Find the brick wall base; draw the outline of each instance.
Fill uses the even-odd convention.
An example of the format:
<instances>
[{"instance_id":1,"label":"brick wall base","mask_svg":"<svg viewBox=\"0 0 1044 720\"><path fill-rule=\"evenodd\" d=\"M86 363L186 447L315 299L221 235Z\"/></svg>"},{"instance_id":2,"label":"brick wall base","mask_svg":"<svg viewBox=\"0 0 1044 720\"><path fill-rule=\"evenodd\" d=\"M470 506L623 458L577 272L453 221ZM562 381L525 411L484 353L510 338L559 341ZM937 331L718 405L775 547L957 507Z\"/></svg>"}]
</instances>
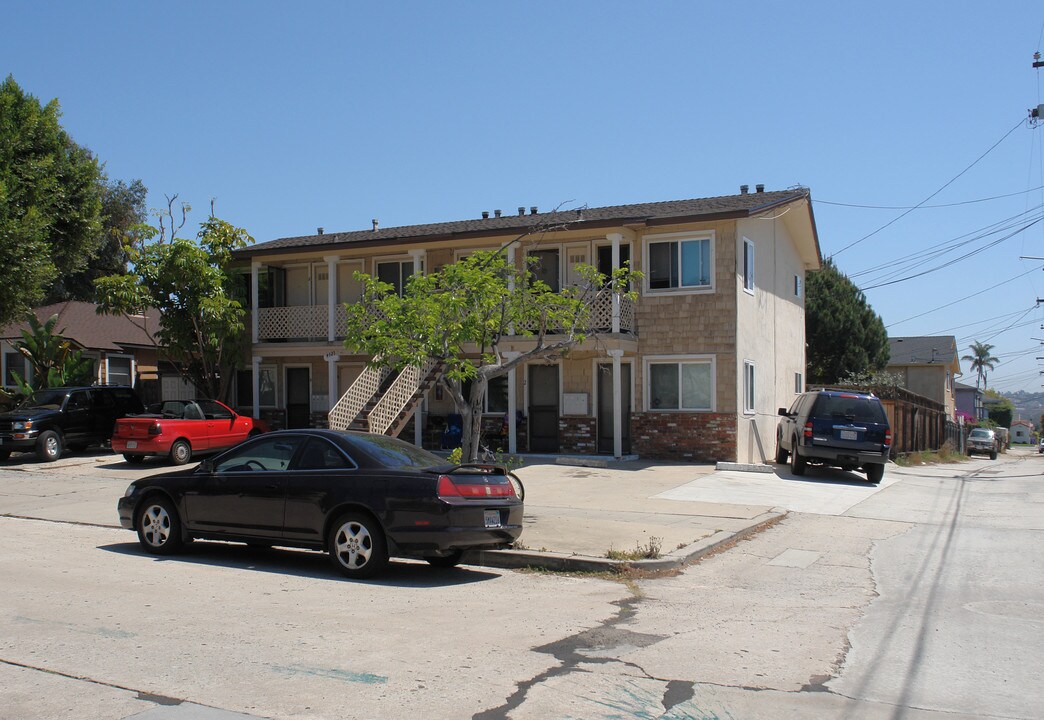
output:
<instances>
[{"instance_id":1,"label":"brick wall base","mask_svg":"<svg viewBox=\"0 0 1044 720\"><path fill-rule=\"evenodd\" d=\"M582 417L570 416L559 418L559 432L560 452L566 454L597 454L597 423L595 417Z\"/></svg>"},{"instance_id":2,"label":"brick wall base","mask_svg":"<svg viewBox=\"0 0 1044 720\"><path fill-rule=\"evenodd\" d=\"M737 456L737 418L735 414L691 413L634 413L632 417L632 450L642 458L698 462L735 461Z\"/></svg>"}]
</instances>

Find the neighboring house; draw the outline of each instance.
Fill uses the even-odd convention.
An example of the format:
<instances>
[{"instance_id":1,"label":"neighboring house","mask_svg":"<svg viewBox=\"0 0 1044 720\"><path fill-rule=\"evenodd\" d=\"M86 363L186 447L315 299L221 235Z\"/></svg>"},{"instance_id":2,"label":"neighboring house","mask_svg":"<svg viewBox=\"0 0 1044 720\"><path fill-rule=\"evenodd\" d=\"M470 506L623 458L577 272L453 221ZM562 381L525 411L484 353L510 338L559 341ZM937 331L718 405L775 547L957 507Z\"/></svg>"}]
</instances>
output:
<instances>
[{"instance_id":1,"label":"neighboring house","mask_svg":"<svg viewBox=\"0 0 1044 720\"><path fill-rule=\"evenodd\" d=\"M889 337L890 359L885 372L900 375L902 387L944 405L947 419L954 420L956 416L957 404L955 389L955 377L962 375L955 336L924 336L920 337Z\"/></svg>"},{"instance_id":2,"label":"neighboring house","mask_svg":"<svg viewBox=\"0 0 1044 720\"><path fill-rule=\"evenodd\" d=\"M1025 420L1016 420L1011 423L1010 430L1010 439L1011 443L1017 443L1028 444L1033 442L1034 427L1033 423Z\"/></svg>"},{"instance_id":3,"label":"neighboring house","mask_svg":"<svg viewBox=\"0 0 1044 720\"><path fill-rule=\"evenodd\" d=\"M637 301L608 296L595 308L611 331L584 342L561 357L531 363L490 384L486 421L497 426L507 418L509 451L622 455L693 460L771 461L779 406L788 406L805 385L804 289L806 271L820 268L821 254L808 190L765 192L760 185L757 192L720 197L541 213L534 207L509 215L483 213L482 219L411 226L367 230L277 239L236 251L236 258L250 265L252 347L249 368L237 379L237 404L288 428L328 422L339 428L364 419L373 430L395 434L404 424L378 424L385 411L363 409L366 400L395 396L397 389L380 394L381 377L363 369L368 357L352 354L343 347L343 304L359 300L361 288L353 273L361 270L401 288L411 274L437 269L475 250L503 247L512 263L535 255L538 276L556 290L572 283L577 264L590 264L607 274L624 263L644 273ZM391 414L418 412L420 419L403 437L438 448L440 429L455 409L447 394L423 384L428 369L418 369ZM511 344L523 350L532 340L519 336ZM542 232L512 242L537 228Z\"/></svg>"},{"instance_id":4,"label":"neighboring house","mask_svg":"<svg viewBox=\"0 0 1044 720\"><path fill-rule=\"evenodd\" d=\"M987 412L983 402L984 398L983 391L973 386L958 382L954 383L957 413L962 413L971 418L973 423L987 418Z\"/></svg>"},{"instance_id":5,"label":"neighboring house","mask_svg":"<svg viewBox=\"0 0 1044 720\"><path fill-rule=\"evenodd\" d=\"M87 357L93 358L95 362L94 381L99 384L133 385L146 403L161 400L158 353L149 333L158 327L158 313L154 311L133 321L123 316L99 315L95 304L81 301L67 301L37 308L33 311L42 324L57 313L58 317L55 332L68 340ZM31 372L28 360L17 350L15 344L23 339L21 331L28 328L27 322L17 322L0 329L0 374L5 389L11 390L17 388L12 373L16 372L24 378L29 377Z\"/></svg>"}]
</instances>

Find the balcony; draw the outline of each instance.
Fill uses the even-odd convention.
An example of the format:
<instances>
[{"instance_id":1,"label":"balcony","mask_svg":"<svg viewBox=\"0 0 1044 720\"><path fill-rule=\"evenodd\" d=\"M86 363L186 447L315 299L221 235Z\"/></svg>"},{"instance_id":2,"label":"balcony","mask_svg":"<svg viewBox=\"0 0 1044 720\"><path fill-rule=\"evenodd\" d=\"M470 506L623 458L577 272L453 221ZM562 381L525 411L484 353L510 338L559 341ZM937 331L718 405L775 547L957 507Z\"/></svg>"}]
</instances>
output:
<instances>
[{"instance_id":1,"label":"balcony","mask_svg":"<svg viewBox=\"0 0 1044 720\"><path fill-rule=\"evenodd\" d=\"M257 342L329 342L329 307L324 305L258 308L258 329ZM591 317L591 327L608 333L613 328L613 293L604 292L595 296L592 302ZM620 296L620 332L636 335L635 302L629 298ZM334 307L334 341L342 341L346 334L346 309L339 305ZM548 332L554 333L562 328L549 328ZM527 330L533 332L538 328L534 325Z\"/></svg>"}]
</instances>

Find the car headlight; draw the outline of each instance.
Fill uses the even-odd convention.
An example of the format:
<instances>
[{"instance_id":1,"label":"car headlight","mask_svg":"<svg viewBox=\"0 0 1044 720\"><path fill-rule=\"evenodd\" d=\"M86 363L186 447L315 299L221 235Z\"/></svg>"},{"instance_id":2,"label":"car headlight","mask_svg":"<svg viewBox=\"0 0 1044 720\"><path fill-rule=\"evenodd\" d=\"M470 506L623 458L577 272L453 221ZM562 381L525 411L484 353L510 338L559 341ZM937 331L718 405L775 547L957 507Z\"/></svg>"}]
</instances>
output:
<instances>
[{"instance_id":1,"label":"car headlight","mask_svg":"<svg viewBox=\"0 0 1044 720\"><path fill-rule=\"evenodd\" d=\"M136 491L136 485L132 483L128 487L125 492L124 497L129 497L133 495Z\"/></svg>"},{"instance_id":2,"label":"car headlight","mask_svg":"<svg viewBox=\"0 0 1044 720\"><path fill-rule=\"evenodd\" d=\"M33 420L28 420L24 421L15 421L12 426L12 430L28 430L32 428L33 424Z\"/></svg>"}]
</instances>

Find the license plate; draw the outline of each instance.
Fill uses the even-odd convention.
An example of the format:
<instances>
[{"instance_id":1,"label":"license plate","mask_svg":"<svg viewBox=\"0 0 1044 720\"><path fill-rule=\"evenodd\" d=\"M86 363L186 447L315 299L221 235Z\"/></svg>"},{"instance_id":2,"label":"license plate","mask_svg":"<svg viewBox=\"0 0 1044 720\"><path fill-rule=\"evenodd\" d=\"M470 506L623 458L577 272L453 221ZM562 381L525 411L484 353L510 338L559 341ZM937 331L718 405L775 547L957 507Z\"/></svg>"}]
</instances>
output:
<instances>
[{"instance_id":1,"label":"license plate","mask_svg":"<svg viewBox=\"0 0 1044 720\"><path fill-rule=\"evenodd\" d=\"M858 440L858 432L851 430L840 430L840 439L845 440Z\"/></svg>"},{"instance_id":2,"label":"license plate","mask_svg":"<svg viewBox=\"0 0 1044 720\"><path fill-rule=\"evenodd\" d=\"M127 441L126 446L129 449L135 449L137 446L137 442L132 440L131 441Z\"/></svg>"},{"instance_id":3,"label":"license plate","mask_svg":"<svg viewBox=\"0 0 1044 720\"><path fill-rule=\"evenodd\" d=\"M487 528L501 527L501 520L500 511L496 510L484 510L484 526Z\"/></svg>"}]
</instances>

